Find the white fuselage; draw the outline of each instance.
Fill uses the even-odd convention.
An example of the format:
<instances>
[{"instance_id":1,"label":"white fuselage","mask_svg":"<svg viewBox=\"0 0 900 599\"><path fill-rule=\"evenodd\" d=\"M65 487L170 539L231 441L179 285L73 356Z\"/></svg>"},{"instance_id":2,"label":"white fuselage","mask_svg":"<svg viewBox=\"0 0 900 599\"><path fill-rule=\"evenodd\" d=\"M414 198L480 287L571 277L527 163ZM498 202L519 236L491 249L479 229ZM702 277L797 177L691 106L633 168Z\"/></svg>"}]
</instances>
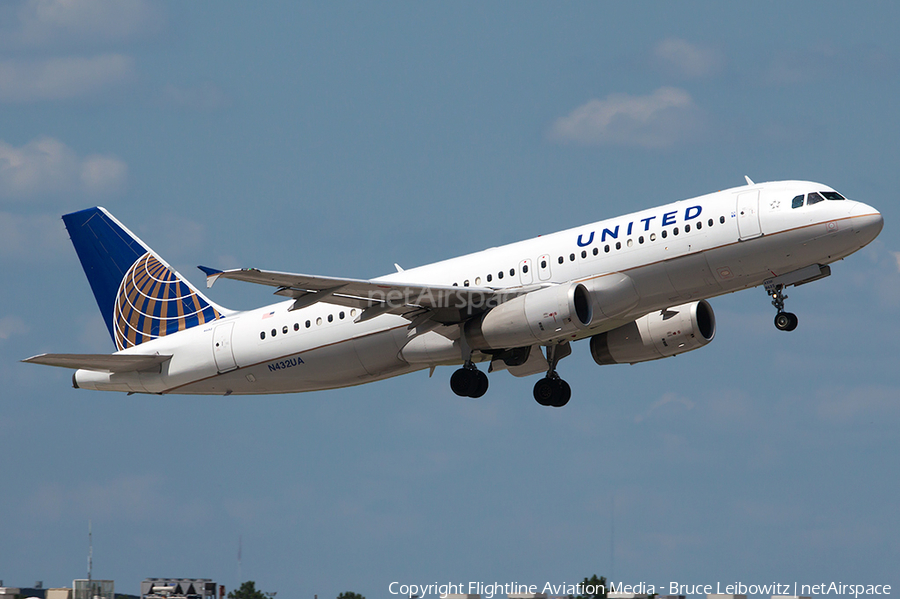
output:
<instances>
[{"instance_id":1,"label":"white fuselage","mask_svg":"<svg viewBox=\"0 0 900 599\"><path fill-rule=\"evenodd\" d=\"M509 288L578 281L590 286L622 272L632 281L635 295L625 311L608 318L596 318L590 327L561 341L586 338L617 327L656 310L760 285L767 279L814 264L824 265L841 259L871 242L882 228L882 217L874 208L851 200L826 201L793 209L790 201L799 194L831 189L818 183L791 181L743 186L383 276L378 281L499 288ZM431 330L414 336L408 319L389 314L358 322L359 310L322 302L291 312L292 299L251 311L235 313L216 321L154 340L120 353L156 353L173 355L158 372L102 373L78 370L74 379L80 388L157 393L210 394L257 394L297 392L351 386L442 364L462 363L457 333ZM595 298L595 315L603 312L603 294ZM474 361L490 357L476 352Z\"/></svg>"}]
</instances>

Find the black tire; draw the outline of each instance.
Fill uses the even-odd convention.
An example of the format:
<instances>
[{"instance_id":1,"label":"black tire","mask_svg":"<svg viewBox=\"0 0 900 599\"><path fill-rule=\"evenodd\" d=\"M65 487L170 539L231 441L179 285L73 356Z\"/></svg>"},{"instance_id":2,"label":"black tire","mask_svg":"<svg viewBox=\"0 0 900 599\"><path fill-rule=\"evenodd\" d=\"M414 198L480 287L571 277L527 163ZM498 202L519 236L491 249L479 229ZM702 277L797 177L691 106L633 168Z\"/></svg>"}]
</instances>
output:
<instances>
[{"instance_id":1,"label":"black tire","mask_svg":"<svg viewBox=\"0 0 900 599\"><path fill-rule=\"evenodd\" d=\"M571 397L571 388L567 382L561 379L554 380L555 386L555 394L554 401L552 404L553 407L562 407L567 404Z\"/></svg>"},{"instance_id":2,"label":"black tire","mask_svg":"<svg viewBox=\"0 0 900 599\"><path fill-rule=\"evenodd\" d=\"M472 398L480 398L485 394L489 386L489 381L487 375L479 370L473 372L477 373L475 377L476 385L475 390L468 396Z\"/></svg>"},{"instance_id":3,"label":"black tire","mask_svg":"<svg viewBox=\"0 0 900 599\"><path fill-rule=\"evenodd\" d=\"M476 370L471 370L464 368L460 368L453 373L450 380L451 390L457 395L463 397L470 397L472 393L476 390L478 382L476 373L481 372Z\"/></svg>"},{"instance_id":4,"label":"black tire","mask_svg":"<svg viewBox=\"0 0 900 599\"><path fill-rule=\"evenodd\" d=\"M793 321L795 329L796 325L796 316L790 313L784 312L780 312L776 314L774 321L775 326L778 330L785 331L794 330L790 327Z\"/></svg>"},{"instance_id":5,"label":"black tire","mask_svg":"<svg viewBox=\"0 0 900 599\"><path fill-rule=\"evenodd\" d=\"M533 393L534 398L541 406L551 406L555 396L555 387L553 383L553 380L545 377L537 381L534 386Z\"/></svg>"},{"instance_id":6,"label":"black tire","mask_svg":"<svg viewBox=\"0 0 900 599\"><path fill-rule=\"evenodd\" d=\"M790 322L789 326L784 330L791 331L796 329L798 325L799 321L798 317L792 313L788 313L789 319L790 317Z\"/></svg>"}]
</instances>

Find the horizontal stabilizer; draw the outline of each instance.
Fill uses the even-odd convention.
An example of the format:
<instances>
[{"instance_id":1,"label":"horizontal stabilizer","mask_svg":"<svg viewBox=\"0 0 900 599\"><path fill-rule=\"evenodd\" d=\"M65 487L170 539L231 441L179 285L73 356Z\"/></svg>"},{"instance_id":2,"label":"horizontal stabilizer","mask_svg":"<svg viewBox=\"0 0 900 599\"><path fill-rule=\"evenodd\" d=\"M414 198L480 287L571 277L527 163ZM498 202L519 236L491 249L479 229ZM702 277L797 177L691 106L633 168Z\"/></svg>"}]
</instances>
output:
<instances>
[{"instance_id":1,"label":"horizontal stabilizer","mask_svg":"<svg viewBox=\"0 0 900 599\"><path fill-rule=\"evenodd\" d=\"M200 265L198 267L207 277L207 288L211 288L216 280L224 271L217 269Z\"/></svg>"},{"instance_id":2,"label":"horizontal stabilizer","mask_svg":"<svg viewBox=\"0 0 900 599\"><path fill-rule=\"evenodd\" d=\"M101 372L120 373L153 369L171 358L171 355L102 354L41 354L21 361L23 362L77 369L82 369Z\"/></svg>"}]
</instances>

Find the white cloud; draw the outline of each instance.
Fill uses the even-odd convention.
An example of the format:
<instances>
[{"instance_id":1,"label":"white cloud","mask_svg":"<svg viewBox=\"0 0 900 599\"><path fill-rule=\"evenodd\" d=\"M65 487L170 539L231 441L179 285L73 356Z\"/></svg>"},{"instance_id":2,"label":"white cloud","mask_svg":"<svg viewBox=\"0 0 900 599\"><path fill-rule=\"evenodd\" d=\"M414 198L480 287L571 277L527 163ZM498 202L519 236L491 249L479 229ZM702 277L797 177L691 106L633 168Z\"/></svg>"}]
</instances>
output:
<instances>
[{"instance_id":1,"label":"white cloud","mask_svg":"<svg viewBox=\"0 0 900 599\"><path fill-rule=\"evenodd\" d=\"M107 195L122 192L127 175L127 167L124 162L114 157L98 155L88 155L82 162L80 177L83 189L90 195Z\"/></svg>"},{"instance_id":2,"label":"white cloud","mask_svg":"<svg viewBox=\"0 0 900 599\"><path fill-rule=\"evenodd\" d=\"M619 145L649 148L664 148L691 137L699 125L698 111L690 95L684 90L671 87L663 87L646 96L633 96L626 94L611 94L602 100L594 99L575 109L568 115L559 119L553 124L549 135L552 140L590 145Z\"/></svg>"},{"instance_id":3,"label":"white cloud","mask_svg":"<svg viewBox=\"0 0 900 599\"><path fill-rule=\"evenodd\" d=\"M72 249L66 247L66 236L63 223L59 217L41 214L24 216L0 211L0 257L4 260L44 260Z\"/></svg>"},{"instance_id":4,"label":"white cloud","mask_svg":"<svg viewBox=\"0 0 900 599\"><path fill-rule=\"evenodd\" d=\"M893 256L895 260L898 273L899 271L900 273L900 252L890 252Z\"/></svg>"},{"instance_id":5,"label":"white cloud","mask_svg":"<svg viewBox=\"0 0 900 599\"><path fill-rule=\"evenodd\" d=\"M91 196L108 196L123 191L127 178L127 164L113 156L90 155L82 158L60 141L49 137L40 137L18 148L0 140L0 198L13 199L23 199L54 194L81 194Z\"/></svg>"},{"instance_id":6,"label":"white cloud","mask_svg":"<svg viewBox=\"0 0 900 599\"><path fill-rule=\"evenodd\" d=\"M4 340L9 338L12 336L25 333L28 329L24 322L21 318L14 316L5 316L0 319L0 340Z\"/></svg>"},{"instance_id":7,"label":"white cloud","mask_svg":"<svg viewBox=\"0 0 900 599\"><path fill-rule=\"evenodd\" d=\"M686 78L701 78L711 76L720 72L725 62L721 53L716 50L689 43L682 39L670 38L659 42L654 50L654 60L659 67L671 75Z\"/></svg>"},{"instance_id":8,"label":"white cloud","mask_svg":"<svg viewBox=\"0 0 900 599\"><path fill-rule=\"evenodd\" d=\"M214 110L227 105L228 100L224 93L216 86L208 81L195 86L185 87L179 87L172 84L166 84L162 90L159 100L163 106L195 110Z\"/></svg>"},{"instance_id":9,"label":"white cloud","mask_svg":"<svg viewBox=\"0 0 900 599\"><path fill-rule=\"evenodd\" d=\"M679 409L690 410L694 408L695 404L689 399L672 392L665 392L661 398L656 401L642 414L638 414L634 419L635 423L639 423L651 416L658 411L662 410L666 410L666 406L674 407L680 405Z\"/></svg>"},{"instance_id":10,"label":"white cloud","mask_svg":"<svg viewBox=\"0 0 900 599\"><path fill-rule=\"evenodd\" d=\"M898 389L884 386L869 385L856 388L829 388L819 390L816 395L818 412L819 416L837 425L845 425L851 422L866 419L874 421L878 420L893 419L900 414L900 402L898 402Z\"/></svg>"},{"instance_id":11,"label":"white cloud","mask_svg":"<svg viewBox=\"0 0 900 599\"><path fill-rule=\"evenodd\" d=\"M135 78L135 66L132 57L119 54L107 54L90 57L67 57L29 60L17 59L0 60L0 102L15 103L62 100L101 96L115 91Z\"/></svg>"},{"instance_id":12,"label":"white cloud","mask_svg":"<svg viewBox=\"0 0 900 599\"><path fill-rule=\"evenodd\" d=\"M15 41L28 46L55 46L74 43L91 45L121 42L151 34L160 28L163 18L160 5L146 0L27 0L18 11L19 29L13 37Z\"/></svg>"}]
</instances>

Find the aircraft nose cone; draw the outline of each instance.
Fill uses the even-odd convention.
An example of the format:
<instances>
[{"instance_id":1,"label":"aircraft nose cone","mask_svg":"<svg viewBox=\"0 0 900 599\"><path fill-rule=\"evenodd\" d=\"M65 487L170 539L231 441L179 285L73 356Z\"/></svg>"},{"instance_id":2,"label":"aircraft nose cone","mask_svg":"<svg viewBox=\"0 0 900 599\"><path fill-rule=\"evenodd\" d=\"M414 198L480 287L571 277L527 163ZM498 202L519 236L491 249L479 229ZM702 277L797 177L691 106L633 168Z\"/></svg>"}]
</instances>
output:
<instances>
[{"instance_id":1,"label":"aircraft nose cone","mask_svg":"<svg viewBox=\"0 0 900 599\"><path fill-rule=\"evenodd\" d=\"M880 212L872 207L858 202L849 213L853 219L853 228L865 236L865 244L869 243L879 235L883 228L883 218Z\"/></svg>"}]
</instances>

